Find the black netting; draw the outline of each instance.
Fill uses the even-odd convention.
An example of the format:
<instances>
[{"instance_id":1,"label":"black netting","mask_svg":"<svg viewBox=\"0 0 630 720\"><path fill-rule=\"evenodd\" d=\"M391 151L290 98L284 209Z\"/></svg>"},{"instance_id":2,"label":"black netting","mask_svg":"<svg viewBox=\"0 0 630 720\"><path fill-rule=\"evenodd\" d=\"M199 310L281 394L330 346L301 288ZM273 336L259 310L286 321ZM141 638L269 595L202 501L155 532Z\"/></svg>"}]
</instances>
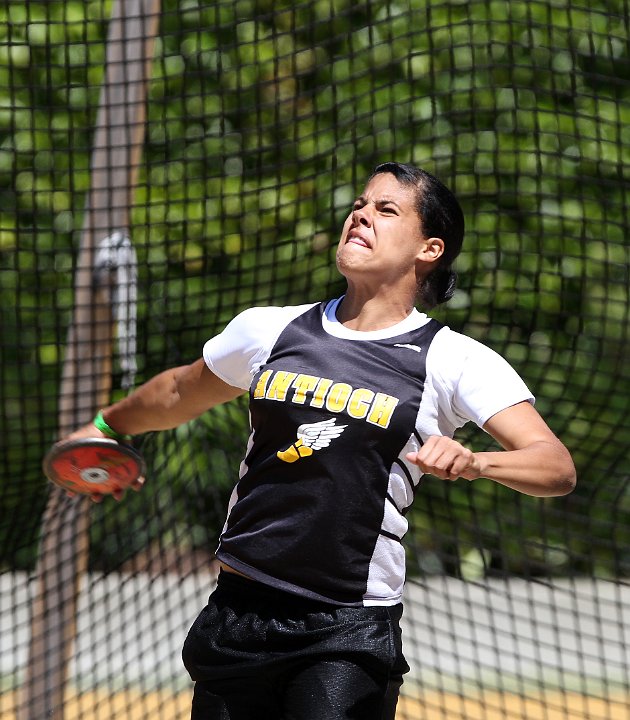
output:
<instances>
[{"instance_id":1,"label":"black netting","mask_svg":"<svg viewBox=\"0 0 630 720\"><path fill-rule=\"evenodd\" d=\"M336 294L344 287L333 265L338 232L351 203L375 164L392 159L424 166L455 190L467 216L467 232L455 298L435 316L496 349L514 365L536 394L538 408L573 454L578 470L578 488L568 497L534 500L488 482L424 482L410 515L404 645L412 668L400 704L400 718L622 718L629 715L630 530L629 455L630 421L629 318L630 10L627 0L574 3L567 0L500 0L375 2L233 0L25 1L0 3L0 579L0 716L40 719L52 702L59 718L186 718L191 690L179 656L184 634L214 583L213 552L247 437L247 408L237 401L174 431L137 440L150 468L144 492L91 508L52 492L40 469L42 457L61 429L88 419L104 398L120 398L131 376L125 342L101 342L112 322L99 280L116 275L111 266L96 268L95 248L118 232L129 237L138 259L136 385L167 367L199 358L203 342L248 305L306 303ZM488 436L468 426L459 438L480 450L491 446ZM111 35L115 17L124 42ZM122 337L131 329L112 323Z\"/></svg>"}]
</instances>

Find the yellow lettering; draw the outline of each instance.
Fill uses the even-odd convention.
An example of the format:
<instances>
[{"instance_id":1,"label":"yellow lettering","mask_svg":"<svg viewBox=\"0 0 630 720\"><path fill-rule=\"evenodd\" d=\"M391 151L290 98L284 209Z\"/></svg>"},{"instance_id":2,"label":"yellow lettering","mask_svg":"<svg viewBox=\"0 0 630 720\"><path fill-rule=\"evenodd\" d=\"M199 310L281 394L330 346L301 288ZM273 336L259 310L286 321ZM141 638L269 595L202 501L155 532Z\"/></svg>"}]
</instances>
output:
<instances>
[{"instance_id":1,"label":"yellow lettering","mask_svg":"<svg viewBox=\"0 0 630 720\"><path fill-rule=\"evenodd\" d=\"M329 412L340 413L345 410L349 416L358 419L363 419L372 424L385 428L389 426L393 413L399 402L398 398L382 393L377 393L366 388L354 388L346 383L334 383L333 380L306 374L281 371L266 370L260 376L255 387L253 397L257 399L265 398L282 402L287 400L288 392L293 389L292 402L305 405L311 392L310 406L317 408L325 407Z\"/></svg>"},{"instance_id":2,"label":"yellow lettering","mask_svg":"<svg viewBox=\"0 0 630 720\"><path fill-rule=\"evenodd\" d=\"M257 383L254 393L254 398L259 399L264 397L267 383L273 371L271 370L265 370L261 375Z\"/></svg>"},{"instance_id":3,"label":"yellow lettering","mask_svg":"<svg viewBox=\"0 0 630 720\"><path fill-rule=\"evenodd\" d=\"M287 391L291 383L296 377L296 373L282 371L278 371L273 378L266 392L266 398L272 400L284 401L286 398Z\"/></svg>"},{"instance_id":4,"label":"yellow lettering","mask_svg":"<svg viewBox=\"0 0 630 720\"><path fill-rule=\"evenodd\" d=\"M326 399L326 408L331 412L342 412L346 406L349 397L352 391L352 387L345 383L335 383L331 388Z\"/></svg>"},{"instance_id":5,"label":"yellow lettering","mask_svg":"<svg viewBox=\"0 0 630 720\"><path fill-rule=\"evenodd\" d=\"M367 421L373 424L382 426L386 428L389 425L393 412L399 401L398 398L381 393L377 393L371 408Z\"/></svg>"},{"instance_id":6,"label":"yellow lettering","mask_svg":"<svg viewBox=\"0 0 630 720\"><path fill-rule=\"evenodd\" d=\"M318 383L312 398L310 405L313 407L319 408L323 407L325 399L326 394L328 390L332 384L332 380L323 378L321 378Z\"/></svg>"},{"instance_id":7,"label":"yellow lettering","mask_svg":"<svg viewBox=\"0 0 630 720\"><path fill-rule=\"evenodd\" d=\"M320 378L315 376L299 374L294 382L292 386L296 390L291 401L298 404L305 404L307 392L314 390Z\"/></svg>"},{"instance_id":8,"label":"yellow lettering","mask_svg":"<svg viewBox=\"0 0 630 720\"><path fill-rule=\"evenodd\" d=\"M353 391L349 401L347 410L349 415L357 419L365 418L368 412L369 406L374 397L374 392L368 389L363 388L359 388Z\"/></svg>"}]
</instances>

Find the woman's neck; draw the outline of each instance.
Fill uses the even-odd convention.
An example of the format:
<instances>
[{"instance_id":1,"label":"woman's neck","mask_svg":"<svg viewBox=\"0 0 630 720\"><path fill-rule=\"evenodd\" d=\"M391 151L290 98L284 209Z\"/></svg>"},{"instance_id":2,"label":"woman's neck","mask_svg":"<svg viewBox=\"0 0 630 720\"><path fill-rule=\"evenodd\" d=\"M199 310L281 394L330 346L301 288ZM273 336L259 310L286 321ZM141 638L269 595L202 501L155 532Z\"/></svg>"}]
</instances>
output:
<instances>
[{"instance_id":1,"label":"woman's neck","mask_svg":"<svg viewBox=\"0 0 630 720\"><path fill-rule=\"evenodd\" d=\"M337 320L348 329L365 332L379 330L395 325L407 318L414 308L414 304L409 300L403 301L399 298L379 298L375 297L361 298L349 289L337 307L336 312Z\"/></svg>"}]
</instances>

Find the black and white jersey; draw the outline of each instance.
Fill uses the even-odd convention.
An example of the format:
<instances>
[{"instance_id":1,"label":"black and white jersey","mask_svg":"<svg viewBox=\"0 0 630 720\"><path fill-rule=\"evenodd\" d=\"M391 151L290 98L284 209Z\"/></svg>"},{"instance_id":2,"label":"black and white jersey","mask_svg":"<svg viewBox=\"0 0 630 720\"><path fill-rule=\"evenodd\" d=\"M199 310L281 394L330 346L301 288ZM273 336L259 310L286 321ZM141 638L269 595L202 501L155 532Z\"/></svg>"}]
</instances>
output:
<instances>
[{"instance_id":1,"label":"black and white jersey","mask_svg":"<svg viewBox=\"0 0 630 720\"><path fill-rule=\"evenodd\" d=\"M218 559L256 580L303 596L343 605L391 605L400 601L405 575L405 553L401 541L408 527L405 516L422 477L419 468L405 460L406 453L417 450L430 435L451 435L469 419L482 426L495 412L533 397L512 367L493 351L414 310L403 322L380 331L362 332L349 330L335 319L338 300L310 305L252 308L238 315L223 332L204 345L204 358L209 368L228 384L250 390L251 433L217 552Z\"/></svg>"}]
</instances>

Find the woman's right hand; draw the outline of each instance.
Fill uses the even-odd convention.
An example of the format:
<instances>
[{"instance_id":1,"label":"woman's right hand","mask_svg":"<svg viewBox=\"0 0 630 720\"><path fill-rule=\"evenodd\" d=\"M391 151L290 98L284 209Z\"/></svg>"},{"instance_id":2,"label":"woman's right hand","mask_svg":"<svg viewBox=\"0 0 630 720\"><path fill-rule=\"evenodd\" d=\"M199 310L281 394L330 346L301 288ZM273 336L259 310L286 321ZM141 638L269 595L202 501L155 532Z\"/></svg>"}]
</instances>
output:
<instances>
[{"instance_id":1,"label":"woman's right hand","mask_svg":"<svg viewBox=\"0 0 630 720\"><path fill-rule=\"evenodd\" d=\"M99 438L108 439L108 436L96 427L92 421L74 431L68 435L62 438L59 442L60 444L64 442L74 440L86 438Z\"/></svg>"},{"instance_id":2,"label":"woman's right hand","mask_svg":"<svg viewBox=\"0 0 630 720\"><path fill-rule=\"evenodd\" d=\"M56 443L61 446L65 442L87 438L94 438L111 440L112 438L97 428L92 421L74 431L60 440ZM145 482L145 478L141 476L134 481L128 487L137 492L141 490ZM101 493L92 493L88 496L92 502L99 503L103 501L106 496ZM118 501L122 500L125 494L125 490L121 489L111 493L111 497ZM71 491L65 491L67 496L74 497L78 494Z\"/></svg>"}]
</instances>

